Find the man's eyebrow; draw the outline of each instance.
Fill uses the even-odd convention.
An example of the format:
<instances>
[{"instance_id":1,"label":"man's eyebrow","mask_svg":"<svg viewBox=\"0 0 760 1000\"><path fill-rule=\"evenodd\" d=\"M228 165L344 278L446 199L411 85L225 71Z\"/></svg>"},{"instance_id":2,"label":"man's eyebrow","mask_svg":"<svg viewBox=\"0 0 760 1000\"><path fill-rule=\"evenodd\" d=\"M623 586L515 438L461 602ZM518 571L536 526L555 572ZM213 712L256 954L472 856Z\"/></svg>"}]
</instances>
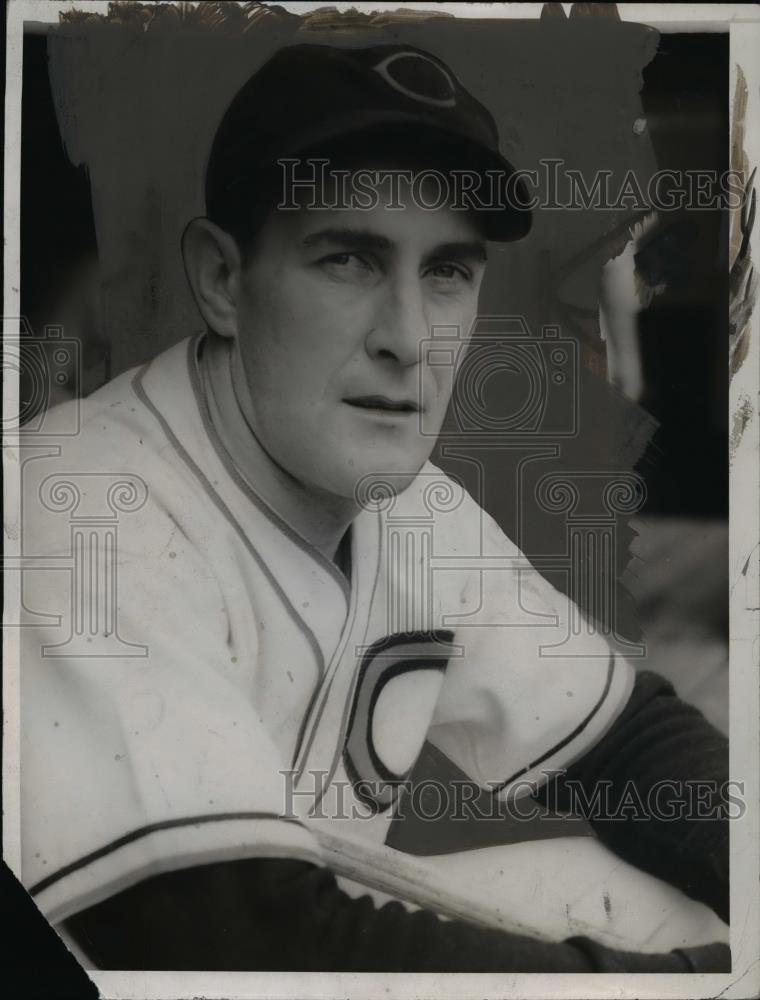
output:
<instances>
[{"instance_id":1,"label":"man's eyebrow","mask_svg":"<svg viewBox=\"0 0 760 1000\"><path fill-rule=\"evenodd\" d=\"M388 237L370 230L355 229L348 227L330 227L309 234L302 240L302 247L309 249L324 243L330 243L349 247L356 250L386 252L392 250L395 244ZM485 263L487 259L487 251L485 242L480 240L449 241L435 246L424 256L426 261L450 258L470 260Z\"/></svg>"},{"instance_id":2,"label":"man's eyebrow","mask_svg":"<svg viewBox=\"0 0 760 1000\"><path fill-rule=\"evenodd\" d=\"M448 242L435 246L426 256L427 261L444 258L450 258L470 260L485 263L487 259L487 248L485 242L478 240L458 241Z\"/></svg>"},{"instance_id":3,"label":"man's eyebrow","mask_svg":"<svg viewBox=\"0 0 760 1000\"><path fill-rule=\"evenodd\" d=\"M348 228L326 228L310 234L303 239L302 244L305 248L311 248L323 243L330 243L348 246L354 249L369 251L387 251L393 248L393 241L382 235L371 231Z\"/></svg>"}]
</instances>

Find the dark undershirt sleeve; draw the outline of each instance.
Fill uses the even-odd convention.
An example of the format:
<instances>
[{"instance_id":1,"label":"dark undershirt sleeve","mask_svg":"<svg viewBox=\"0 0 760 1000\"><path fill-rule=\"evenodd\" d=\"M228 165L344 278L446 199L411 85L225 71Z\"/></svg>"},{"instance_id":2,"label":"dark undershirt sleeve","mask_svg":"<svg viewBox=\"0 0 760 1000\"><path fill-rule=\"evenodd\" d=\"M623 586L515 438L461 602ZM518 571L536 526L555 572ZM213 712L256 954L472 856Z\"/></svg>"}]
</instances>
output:
<instances>
[{"instance_id":1,"label":"dark undershirt sleeve","mask_svg":"<svg viewBox=\"0 0 760 1000\"><path fill-rule=\"evenodd\" d=\"M211 864L155 876L68 919L64 927L97 966L104 969L191 970L458 972L666 972L721 971L730 969L729 949L723 945L651 955L614 951L580 937L556 944L444 919L425 911L410 913L399 903L388 903L378 908L367 895L356 900L340 890L331 871L294 859L252 859Z\"/></svg>"},{"instance_id":2,"label":"dark undershirt sleeve","mask_svg":"<svg viewBox=\"0 0 760 1000\"><path fill-rule=\"evenodd\" d=\"M592 805L588 817L600 839L624 860L676 886L693 898L708 904L726 923L729 918L729 821L727 813L728 739L706 721L699 711L678 698L669 682L654 673L641 671L626 709L601 741L550 787L542 789L538 801L566 811L577 811L579 787L583 790L582 809L602 790L613 809ZM623 819L615 805L625 804Z\"/></svg>"}]
</instances>

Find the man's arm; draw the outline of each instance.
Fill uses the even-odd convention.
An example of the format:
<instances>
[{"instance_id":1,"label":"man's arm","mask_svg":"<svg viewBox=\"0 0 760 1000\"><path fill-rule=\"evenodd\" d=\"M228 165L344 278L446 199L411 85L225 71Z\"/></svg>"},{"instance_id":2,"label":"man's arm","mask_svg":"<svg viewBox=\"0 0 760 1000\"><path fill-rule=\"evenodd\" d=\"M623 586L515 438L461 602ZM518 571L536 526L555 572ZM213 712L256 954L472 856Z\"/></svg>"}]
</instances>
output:
<instances>
[{"instance_id":1,"label":"man's arm","mask_svg":"<svg viewBox=\"0 0 760 1000\"><path fill-rule=\"evenodd\" d=\"M629 806L627 819L591 812L590 821L601 840L628 862L680 888L686 894L709 905L726 923L729 919L729 834L726 804L722 796L728 776L728 740L706 720L697 709L679 700L669 682L652 672L639 672L629 703L606 735L559 779L555 789L543 788L538 797L544 805L549 799L561 809L571 810L574 803L573 786L582 788L586 802L591 802L600 783L609 782L610 793L605 800L614 805L625 801L626 787L634 792L636 800L655 807L646 820L635 818L636 806ZM702 798L697 802L697 787ZM673 819L665 818L672 811Z\"/></svg>"},{"instance_id":2,"label":"man's arm","mask_svg":"<svg viewBox=\"0 0 760 1000\"><path fill-rule=\"evenodd\" d=\"M577 936L557 944L438 917L427 910L410 913L398 902L377 908L368 896L354 900L340 889L332 873L304 861L261 858L199 866L153 877L69 918L64 927L101 968L304 971L705 972L730 968L729 948L722 944L655 955L618 951ZM569 806L572 781L579 782L590 799L596 781L611 781L611 801L632 781L644 802L658 781L714 780L718 789L727 772L727 742L696 710L680 701L669 684L654 674L641 673L627 707L605 737L563 776L551 800ZM600 837L621 856L713 907L726 920L728 915L728 821L719 802L714 819L618 820L595 815L591 820Z\"/></svg>"},{"instance_id":3,"label":"man's arm","mask_svg":"<svg viewBox=\"0 0 760 1000\"><path fill-rule=\"evenodd\" d=\"M67 919L65 929L100 968L155 970L226 970L387 972L714 972L731 968L728 946L716 945L661 954L640 954L613 950L579 937L557 944L441 918L428 911L409 912L399 903L388 903L377 909L368 895L356 900L341 891L331 871L297 860L263 858L204 865L153 877Z\"/></svg>"}]
</instances>

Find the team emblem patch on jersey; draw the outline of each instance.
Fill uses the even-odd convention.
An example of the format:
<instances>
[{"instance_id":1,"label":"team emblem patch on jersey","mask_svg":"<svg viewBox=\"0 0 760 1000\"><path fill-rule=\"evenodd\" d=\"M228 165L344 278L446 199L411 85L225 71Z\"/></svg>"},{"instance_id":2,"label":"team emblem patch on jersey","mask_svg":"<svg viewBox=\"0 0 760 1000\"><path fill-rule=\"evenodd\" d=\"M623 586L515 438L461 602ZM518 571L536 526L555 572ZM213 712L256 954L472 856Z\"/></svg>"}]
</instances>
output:
<instances>
[{"instance_id":1,"label":"team emblem patch on jersey","mask_svg":"<svg viewBox=\"0 0 760 1000\"><path fill-rule=\"evenodd\" d=\"M446 630L401 633L378 640L365 653L360 665L344 749L345 766L356 796L375 812L384 812L392 805L419 755L438 696L445 670L452 652L453 632Z\"/></svg>"}]
</instances>

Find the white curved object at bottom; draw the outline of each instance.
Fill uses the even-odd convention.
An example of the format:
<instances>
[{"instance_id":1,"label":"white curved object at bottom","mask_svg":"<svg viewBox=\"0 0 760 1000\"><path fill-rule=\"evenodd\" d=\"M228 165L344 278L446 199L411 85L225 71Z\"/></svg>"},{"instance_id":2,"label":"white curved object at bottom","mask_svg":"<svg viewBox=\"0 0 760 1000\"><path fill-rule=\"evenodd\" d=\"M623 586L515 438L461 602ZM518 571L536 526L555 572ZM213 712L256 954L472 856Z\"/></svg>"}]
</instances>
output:
<instances>
[{"instance_id":1,"label":"white curved object at bottom","mask_svg":"<svg viewBox=\"0 0 760 1000\"><path fill-rule=\"evenodd\" d=\"M338 873L341 886L354 897L369 892L379 902L393 899L482 925L557 941L580 934L617 949L653 953L729 940L729 928L708 907L687 897L679 890L627 864L592 837L571 837L521 843L422 858L340 837L319 836L329 865Z\"/></svg>"}]
</instances>

